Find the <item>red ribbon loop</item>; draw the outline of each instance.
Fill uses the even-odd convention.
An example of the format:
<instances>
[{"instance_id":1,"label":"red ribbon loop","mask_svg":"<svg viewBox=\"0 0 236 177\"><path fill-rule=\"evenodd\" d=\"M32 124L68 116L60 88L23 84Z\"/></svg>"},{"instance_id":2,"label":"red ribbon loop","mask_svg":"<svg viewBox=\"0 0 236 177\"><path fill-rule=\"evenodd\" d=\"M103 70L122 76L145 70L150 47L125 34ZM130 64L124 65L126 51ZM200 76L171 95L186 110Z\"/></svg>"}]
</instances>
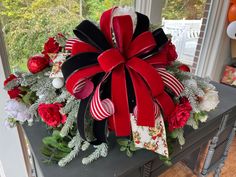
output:
<instances>
[{"instance_id":1,"label":"red ribbon loop","mask_svg":"<svg viewBox=\"0 0 236 177\"><path fill-rule=\"evenodd\" d=\"M127 57L130 58L136 56L138 56L140 54L144 54L150 51L156 47L156 43L154 37L153 37L151 32L147 31L148 32L144 32L135 38L131 43L127 52Z\"/></svg>"},{"instance_id":2,"label":"red ribbon loop","mask_svg":"<svg viewBox=\"0 0 236 177\"><path fill-rule=\"evenodd\" d=\"M113 17L113 29L115 36L117 44L117 46L122 54L125 56L128 48L131 42L133 34L133 25L131 17L129 15L125 15L123 16L117 16Z\"/></svg>"},{"instance_id":3,"label":"red ribbon loop","mask_svg":"<svg viewBox=\"0 0 236 177\"><path fill-rule=\"evenodd\" d=\"M100 19L100 28L103 33L104 34L106 38L109 42L112 47L113 43L112 39L111 26L111 19L113 11L118 7L113 7L115 8L112 8L104 12L103 13Z\"/></svg>"},{"instance_id":4,"label":"red ribbon loop","mask_svg":"<svg viewBox=\"0 0 236 177\"><path fill-rule=\"evenodd\" d=\"M81 41L77 41L73 44L71 52L71 56L73 56L80 53L89 52L98 52L98 50L94 47L87 43Z\"/></svg>"}]
</instances>

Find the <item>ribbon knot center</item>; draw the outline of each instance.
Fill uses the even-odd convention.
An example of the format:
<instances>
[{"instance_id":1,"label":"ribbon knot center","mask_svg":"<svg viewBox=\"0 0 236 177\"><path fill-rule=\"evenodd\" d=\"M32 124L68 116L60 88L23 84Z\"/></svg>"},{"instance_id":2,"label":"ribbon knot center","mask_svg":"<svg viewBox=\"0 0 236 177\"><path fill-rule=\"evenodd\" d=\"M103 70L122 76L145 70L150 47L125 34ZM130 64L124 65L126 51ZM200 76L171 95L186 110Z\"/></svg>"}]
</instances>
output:
<instances>
[{"instance_id":1,"label":"ribbon knot center","mask_svg":"<svg viewBox=\"0 0 236 177\"><path fill-rule=\"evenodd\" d=\"M113 70L116 67L121 64L125 63L126 61L124 57L119 51L118 49L112 48L113 49L109 49L105 51L98 56L98 61L100 66L105 72L109 72Z\"/></svg>"}]
</instances>

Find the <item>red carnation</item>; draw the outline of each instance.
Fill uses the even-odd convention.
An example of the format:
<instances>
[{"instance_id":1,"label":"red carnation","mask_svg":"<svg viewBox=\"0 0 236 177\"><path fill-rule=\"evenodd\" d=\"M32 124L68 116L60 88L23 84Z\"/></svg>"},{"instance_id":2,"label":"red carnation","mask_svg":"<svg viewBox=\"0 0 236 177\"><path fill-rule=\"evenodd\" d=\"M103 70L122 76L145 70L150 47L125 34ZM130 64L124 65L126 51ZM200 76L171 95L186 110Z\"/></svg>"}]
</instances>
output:
<instances>
[{"instance_id":1,"label":"red carnation","mask_svg":"<svg viewBox=\"0 0 236 177\"><path fill-rule=\"evenodd\" d=\"M51 104L47 104L41 103L38 108L38 112L40 116L44 121L47 125L54 127L56 127L61 124L65 123L67 117L65 116L67 115L63 115L60 113L60 109L61 109L63 105L58 103Z\"/></svg>"},{"instance_id":2,"label":"red carnation","mask_svg":"<svg viewBox=\"0 0 236 177\"><path fill-rule=\"evenodd\" d=\"M6 84L13 80L17 78L14 74L10 74L8 78L4 81L4 86L8 85Z\"/></svg>"},{"instance_id":3,"label":"red carnation","mask_svg":"<svg viewBox=\"0 0 236 177\"><path fill-rule=\"evenodd\" d=\"M183 128L186 124L188 120L190 117L190 113L192 109L192 108L188 100L183 98L182 103L181 103L176 106L175 110L171 115L171 116L167 118L168 125L169 131L173 131L175 129L179 128Z\"/></svg>"},{"instance_id":4,"label":"red carnation","mask_svg":"<svg viewBox=\"0 0 236 177\"><path fill-rule=\"evenodd\" d=\"M11 99L15 99L20 97L20 94L23 92L18 88L20 87L14 87L13 89L9 90L8 89L8 94ZM14 74L10 74L8 78L4 81L4 86L5 86L11 81L17 78Z\"/></svg>"},{"instance_id":5,"label":"red carnation","mask_svg":"<svg viewBox=\"0 0 236 177\"><path fill-rule=\"evenodd\" d=\"M20 97L20 94L23 92L18 88L20 87L17 87L13 88L14 89L8 91L8 94L11 99L15 99Z\"/></svg>"},{"instance_id":6,"label":"red carnation","mask_svg":"<svg viewBox=\"0 0 236 177\"><path fill-rule=\"evenodd\" d=\"M62 48L56 40L52 37L50 37L46 43L44 45L44 51L42 53L48 58L49 58L48 53L58 53L61 49Z\"/></svg>"}]
</instances>

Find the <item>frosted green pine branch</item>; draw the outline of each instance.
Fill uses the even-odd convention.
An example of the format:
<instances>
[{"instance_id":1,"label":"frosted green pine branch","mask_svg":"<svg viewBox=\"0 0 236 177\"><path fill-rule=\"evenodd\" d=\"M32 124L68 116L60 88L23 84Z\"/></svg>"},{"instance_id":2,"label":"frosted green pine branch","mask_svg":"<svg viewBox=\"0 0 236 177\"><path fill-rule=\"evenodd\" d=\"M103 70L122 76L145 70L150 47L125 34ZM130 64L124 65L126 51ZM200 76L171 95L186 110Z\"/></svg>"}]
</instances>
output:
<instances>
[{"instance_id":1,"label":"frosted green pine branch","mask_svg":"<svg viewBox=\"0 0 236 177\"><path fill-rule=\"evenodd\" d=\"M194 93L191 89L192 88L185 87L181 94L179 94L183 97L187 97L189 101L194 112L199 112L199 108L198 104L196 100L196 97Z\"/></svg>"},{"instance_id":2,"label":"frosted green pine branch","mask_svg":"<svg viewBox=\"0 0 236 177\"><path fill-rule=\"evenodd\" d=\"M67 155L58 162L58 165L61 167L63 167L75 158L75 156L79 153L82 141L82 137L81 139L80 135L78 131L77 133L73 139L69 142L68 147L73 148L73 150Z\"/></svg>"},{"instance_id":3,"label":"frosted green pine branch","mask_svg":"<svg viewBox=\"0 0 236 177\"><path fill-rule=\"evenodd\" d=\"M66 104L65 105L61 110L61 113L66 114L67 114L77 105L79 105L80 101L81 100L77 100L72 96L70 96L67 100Z\"/></svg>"},{"instance_id":4,"label":"frosted green pine branch","mask_svg":"<svg viewBox=\"0 0 236 177\"><path fill-rule=\"evenodd\" d=\"M37 76L34 75L30 73L25 73L21 76L23 76L21 84L21 86L25 86L26 87L31 85L37 82Z\"/></svg>"},{"instance_id":5,"label":"frosted green pine branch","mask_svg":"<svg viewBox=\"0 0 236 177\"><path fill-rule=\"evenodd\" d=\"M88 149L90 145L90 143L86 141L85 140L81 147L81 150L84 151Z\"/></svg>"},{"instance_id":6,"label":"frosted green pine branch","mask_svg":"<svg viewBox=\"0 0 236 177\"><path fill-rule=\"evenodd\" d=\"M74 105L73 109L69 113L67 117L67 119L60 132L60 134L63 138L64 137L68 134L69 131L72 127L74 122L75 122L77 115L79 107L79 103L76 101L74 102L78 103Z\"/></svg>"},{"instance_id":7,"label":"frosted green pine branch","mask_svg":"<svg viewBox=\"0 0 236 177\"><path fill-rule=\"evenodd\" d=\"M78 132L77 131L76 137L75 135L68 144L68 147L71 148L75 147L77 138L78 134L77 136Z\"/></svg>"},{"instance_id":8,"label":"frosted green pine branch","mask_svg":"<svg viewBox=\"0 0 236 177\"><path fill-rule=\"evenodd\" d=\"M30 106L28 112L29 110L29 112L34 118L38 117L38 110L37 112L39 104L40 103L36 102Z\"/></svg>"},{"instance_id":9,"label":"frosted green pine branch","mask_svg":"<svg viewBox=\"0 0 236 177\"><path fill-rule=\"evenodd\" d=\"M55 100L55 102L60 102L58 103L66 102L71 96L69 92L64 88L62 88L61 93Z\"/></svg>"},{"instance_id":10,"label":"frosted green pine branch","mask_svg":"<svg viewBox=\"0 0 236 177\"><path fill-rule=\"evenodd\" d=\"M192 79L196 80L196 81L198 85L201 89L215 89L215 86L209 82L212 80L208 77L202 78L197 76L192 73L188 72L181 72L181 74L184 78L185 76L185 79Z\"/></svg>"},{"instance_id":11,"label":"frosted green pine branch","mask_svg":"<svg viewBox=\"0 0 236 177\"><path fill-rule=\"evenodd\" d=\"M215 86L214 85L210 83L208 79L198 79L197 82L199 87L203 88L201 89L206 89L215 90Z\"/></svg>"},{"instance_id":12,"label":"frosted green pine branch","mask_svg":"<svg viewBox=\"0 0 236 177\"><path fill-rule=\"evenodd\" d=\"M24 86L31 86L36 83L37 83L37 81L41 78L46 76L46 73L50 71L52 69L50 68L46 68L46 69L38 73L34 74L30 73L26 73L22 74L22 80L21 85Z\"/></svg>"},{"instance_id":13,"label":"frosted green pine branch","mask_svg":"<svg viewBox=\"0 0 236 177\"><path fill-rule=\"evenodd\" d=\"M97 146L95 146L96 150L91 154L87 157L82 159L82 163L85 165L89 164L101 157L106 157L108 154L108 147L106 143L103 143Z\"/></svg>"}]
</instances>

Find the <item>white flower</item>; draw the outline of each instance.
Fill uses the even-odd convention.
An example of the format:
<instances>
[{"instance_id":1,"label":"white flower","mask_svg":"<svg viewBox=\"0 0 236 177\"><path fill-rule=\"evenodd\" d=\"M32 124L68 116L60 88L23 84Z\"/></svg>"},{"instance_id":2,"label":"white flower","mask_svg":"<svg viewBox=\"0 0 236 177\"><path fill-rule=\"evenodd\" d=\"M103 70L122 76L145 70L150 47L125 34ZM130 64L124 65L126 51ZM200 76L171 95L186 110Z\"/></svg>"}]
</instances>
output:
<instances>
[{"instance_id":1,"label":"white flower","mask_svg":"<svg viewBox=\"0 0 236 177\"><path fill-rule=\"evenodd\" d=\"M8 101L7 101L5 105L5 111L7 115L9 118L13 118L21 122L23 122L27 120L32 119L32 117L28 110L28 107L24 104L13 99L12 99Z\"/></svg>"},{"instance_id":2,"label":"white flower","mask_svg":"<svg viewBox=\"0 0 236 177\"><path fill-rule=\"evenodd\" d=\"M218 92L214 90L207 90L205 94L202 98L202 99L199 104L199 109L202 111L206 111L208 112L214 109L215 109L219 102Z\"/></svg>"}]
</instances>

